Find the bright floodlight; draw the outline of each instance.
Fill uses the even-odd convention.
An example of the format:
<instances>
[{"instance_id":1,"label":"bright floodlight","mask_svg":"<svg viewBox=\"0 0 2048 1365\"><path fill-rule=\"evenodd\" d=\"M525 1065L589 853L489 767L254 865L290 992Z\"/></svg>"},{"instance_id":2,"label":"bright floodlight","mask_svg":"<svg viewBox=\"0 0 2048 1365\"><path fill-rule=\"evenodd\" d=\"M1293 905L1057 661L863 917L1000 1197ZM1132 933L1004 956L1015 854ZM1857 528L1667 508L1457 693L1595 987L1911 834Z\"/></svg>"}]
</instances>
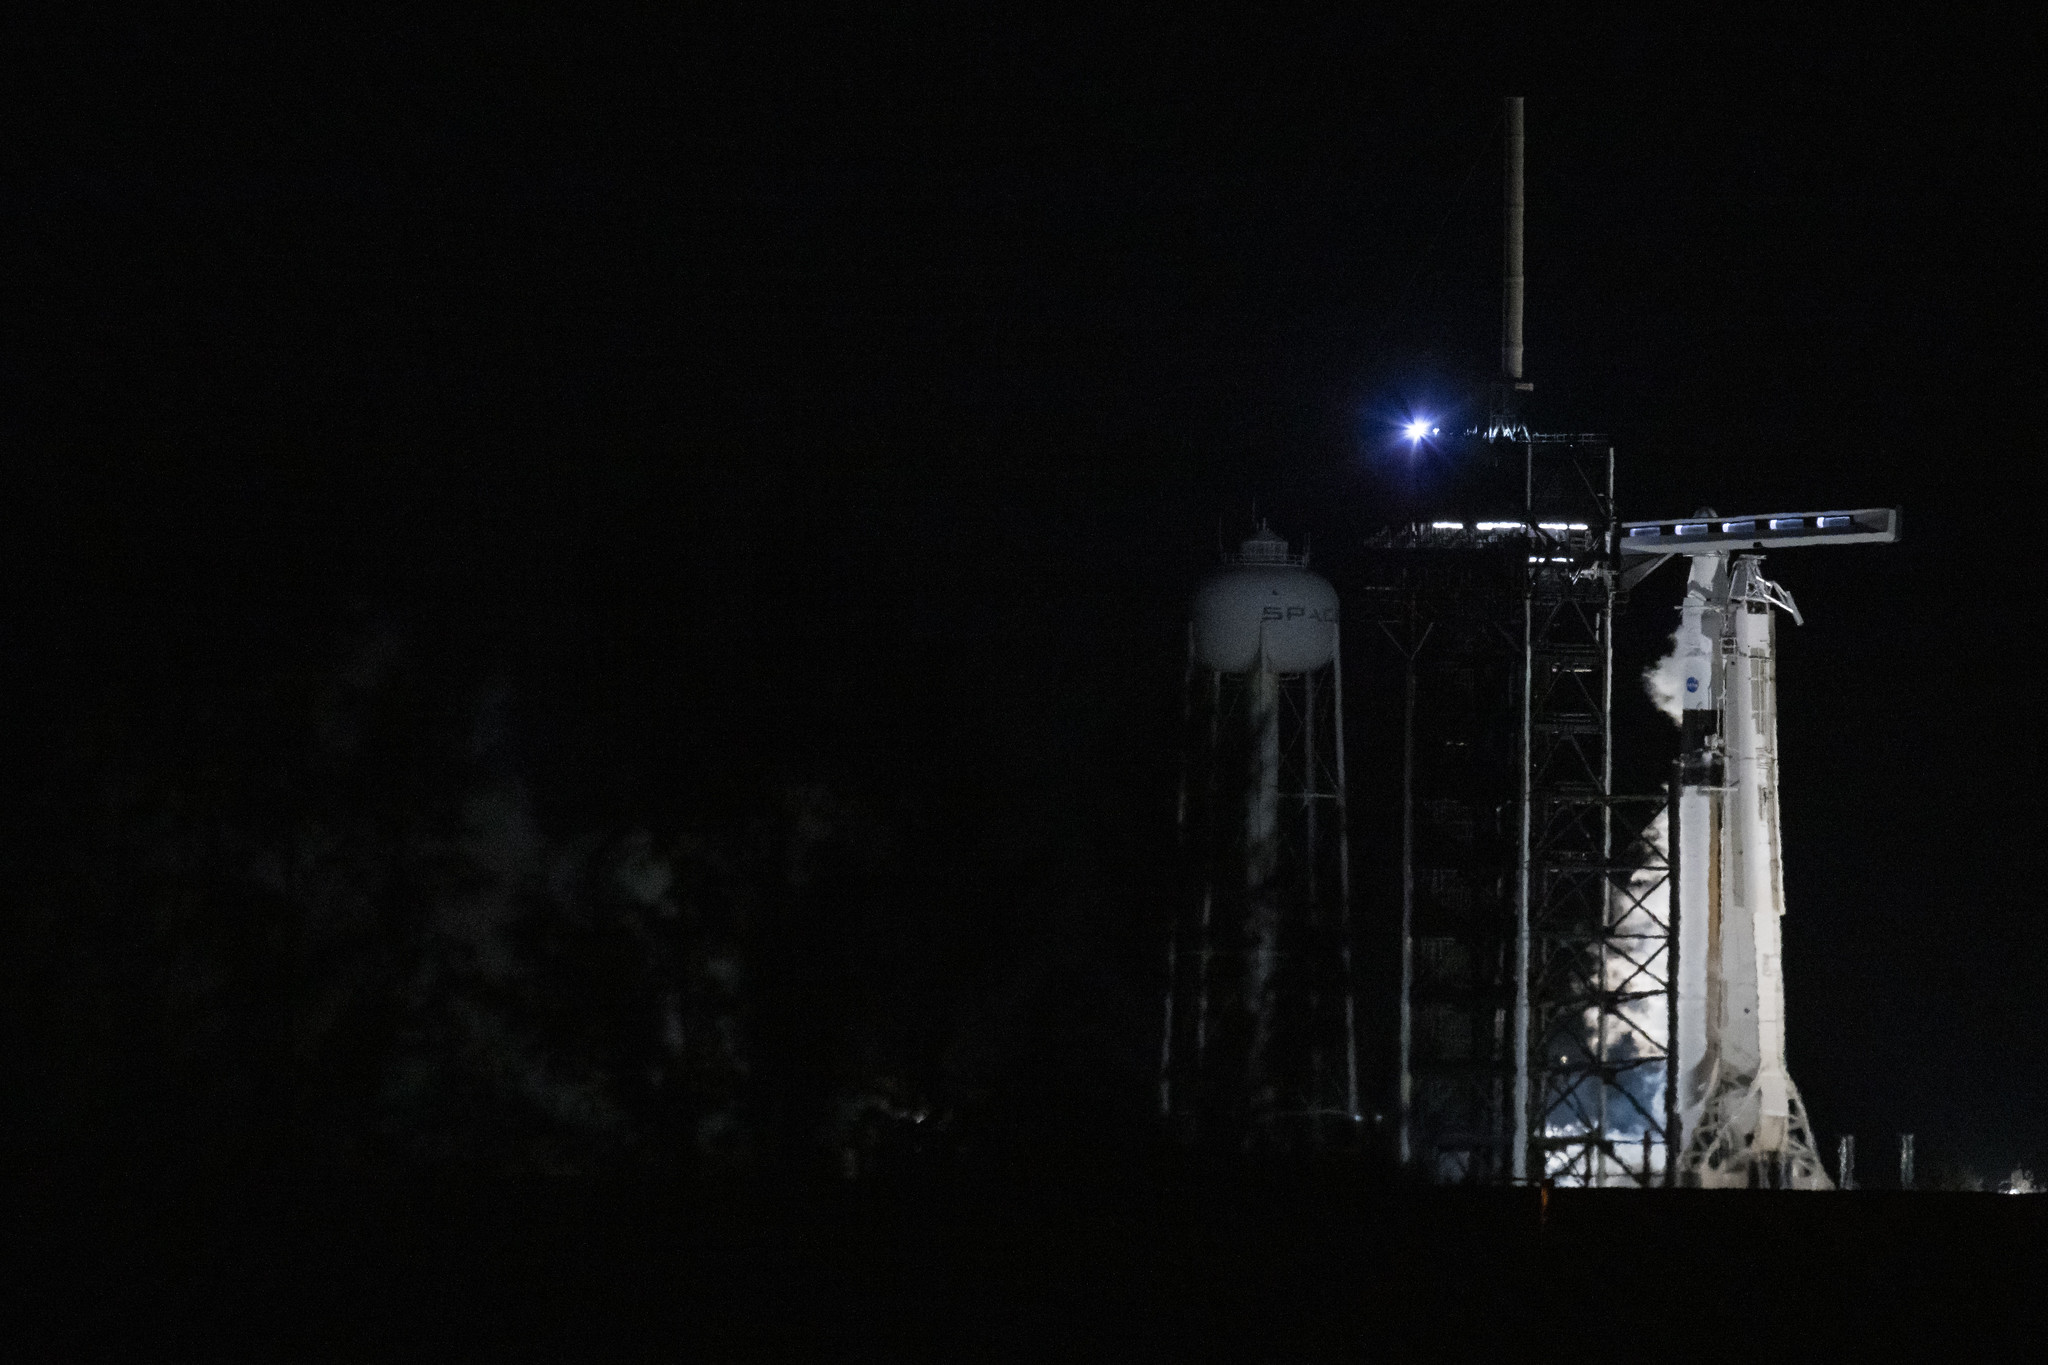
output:
<instances>
[{"instance_id":1,"label":"bright floodlight","mask_svg":"<svg viewBox=\"0 0 2048 1365\"><path fill-rule=\"evenodd\" d=\"M1404 429L1404 434L1413 442L1418 442L1434 434L1436 430L1427 419L1416 419L1409 422Z\"/></svg>"}]
</instances>

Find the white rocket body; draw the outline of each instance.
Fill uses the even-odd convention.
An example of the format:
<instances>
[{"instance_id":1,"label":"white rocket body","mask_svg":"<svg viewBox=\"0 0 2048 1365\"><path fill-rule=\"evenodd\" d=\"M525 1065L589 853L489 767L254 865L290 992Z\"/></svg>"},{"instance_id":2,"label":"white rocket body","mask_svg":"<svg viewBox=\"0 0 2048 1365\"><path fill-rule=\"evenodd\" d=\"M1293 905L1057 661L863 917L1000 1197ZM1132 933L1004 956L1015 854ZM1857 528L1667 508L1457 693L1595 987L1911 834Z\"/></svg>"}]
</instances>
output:
<instances>
[{"instance_id":1,"label":"white rocket body","mask_svg":"<svg viewBox=\"0 0 2048 1365\"><path fill-rule=\"evenodd\" d=\"M1712 745L1719 733L1720 645L1725 608L1727 565L1724 555L1694 556L1675 642L1680 665L1683 747L1689 767L1682 775L1677 800L1673 853L1677 866L1679 904L1677 997L1678 1109L1683 1133L1694 1132L1705 1103L1710 1074L1710 981L1719 977L1710 967L1710 954L1717 938L1710 934L1711 916L1703 910L1712 904L1718 887L1719 813L1719 773L1712 770Z\"/></svg>"},{"instance_id":2,"label":"white rocket body","mask_svg":"<svg viewBox=\"0 0 2048 1365\"><path fill-rule=\"evenodd\" d=\"M1775 690L1775 607L1797 612L1788 594L1761 576L1757 556L1695 555L1678 636L1684 728L1675 847L1679 903L1678 1038L1679 1112L1686 1143L1679 1170L1684 1184L1709 1187L1832 1188L1811 1139L1801 1099L1786 1067L1785 1003L1780 922L1784 909Z\"/></svg>"}]
</instances>

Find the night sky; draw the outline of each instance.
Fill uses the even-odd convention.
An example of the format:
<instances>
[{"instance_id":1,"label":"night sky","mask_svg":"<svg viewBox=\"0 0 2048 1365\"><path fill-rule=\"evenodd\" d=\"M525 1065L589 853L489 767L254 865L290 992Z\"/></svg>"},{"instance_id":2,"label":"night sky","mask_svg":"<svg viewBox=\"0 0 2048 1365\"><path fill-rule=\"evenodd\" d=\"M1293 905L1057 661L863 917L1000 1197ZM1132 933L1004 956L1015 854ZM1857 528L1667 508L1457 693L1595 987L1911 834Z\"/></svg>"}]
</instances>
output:
<instances>
[{"instance_id":1,"label":"night sky","mask_svg":"<svg viewBox=\"0 0 2048 1365\"><path fill-rule=\"evenodd\" d=\"M1393 428L1411 410L1467 419L1498 349L1498 96L1528 96L1528 358L1538 426L1613 433L1625 517L1902 505L1903 545L1773 555L1808 623L1780 631L1791 1065L1827 1150L1848 1130L1880 1172L1897 1131L1993 1180L2048 1151L2048 931L2034 858L2042 815L2033 555L2043 351L2033 215L2044 149L2018 24L1917 33L1387 28L1269 13L1226 30L1138 19L1072 31L1019 14L828 27L795 17L643 29L102 19L20 40L0 169L7 277L0 411L5 477L6 869L16 884L14 1103L89 1115L73 1073L125 1094L104 1060L159 1023L82 1021L87 999L23 983L93 978L95 954L171 951L71 917L126 790L257 792L289 763L319 681L380 633L405 641L424 716L491 732L467 752L527 795L535 841L725 827L792 790L820 792L852 837L843 898L755 930L759 1056L842 1076L887 1072L919 1092L1100 1141L1141 1129L1151 1081L1158 933L1170 858L1186 593L1254 509L1329 559L1392 517L1420 480ZM1681 588L1670 568L1637 591L1628 630L1630 706ZM419 776L396 757L364 778L370 805ZM1383 722L1352 718L1363 762L1393 760ZM247 910L217 899L192 913L233 939Z\"/></svg>"}]
</instances>

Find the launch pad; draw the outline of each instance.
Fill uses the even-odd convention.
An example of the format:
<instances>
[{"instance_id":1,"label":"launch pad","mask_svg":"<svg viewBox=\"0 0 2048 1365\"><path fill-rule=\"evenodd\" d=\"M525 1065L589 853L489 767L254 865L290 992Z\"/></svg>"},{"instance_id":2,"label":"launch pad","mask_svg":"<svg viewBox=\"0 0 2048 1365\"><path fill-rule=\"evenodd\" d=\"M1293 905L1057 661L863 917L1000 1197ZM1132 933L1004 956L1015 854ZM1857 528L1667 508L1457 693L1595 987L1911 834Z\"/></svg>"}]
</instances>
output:
<instances>
[{"instance_id":1,"label":"launch pad","mask_svg":"<svg viewBox=\"0 0 2048 1365\"><path fill-rule=\"evenodd\" d=\"M1199 883L1180 896L1168 940L1159 1112L1183 1133L1231 1134L1247 1150L1312 1133L1316 1147L1366 1140L1350 841L1362 834L1360 924L1394 926L1390 1085L1396 1160L1433 1184L1831 1188L1787 1063L1780 919L1785 910L1776 716L1776 612L1799 609L1759 568L1766 550L1895 542L1901 514L1890 508L1621 521L1614 448L1604 437L1533 432L1523 415L1523 102L1504 102L1502 361L1484 424L1447 436L1432 418L1411 416L1402 431L1435 485L1402 524L1367 535L1333 589L1263 528L1197 594L1189 633L1188 734L1180 805L1183 852ZM1632 590L1679 557L1691 568L1673 655L1682 670L1680 754L1663 790L1623 790L1616 781L1616 618ZM1354 613L1353 730L1367 759L1347 784L1338 599Z\"/></svg>"},{"instance_id":2,"label":"launch pad","mask_svg":"<svg viewBox=\"0 0 2048 1365\"><path fill-rule=\"evenodd\" d=\"M1895 508L1623 523L1615 514L1613 448L1595 438L1522 435L1460 450L1477 476L1453 497L1488 509L1483 518L1445 512L1374 534L1342 584L1367 663L1353 669L1353 700L1376 718L1353 723L1372 750L1380 798L1361 786L1356 800L1389 828L1372 848L1400 874L1360 879L1378 897L1365 922L1398 921L1397 1155L1435 1183L1549 1182L1590 1188L1728 1184L1825 1188L1828 1181L1784 1061L1783 975L1776 927L1783 908L1772 615L1793 601L1758 571L1762 549L1895 542L1901 518ZM1653 570L1677 557L1707 576L1680 624L1676 650L1704 661L1687 695L1682 757L1665 791L1626 791L1615 781L1616 618ZM1519 507L1501 494L1519 467Z\"/></svg>"}]
</instances>

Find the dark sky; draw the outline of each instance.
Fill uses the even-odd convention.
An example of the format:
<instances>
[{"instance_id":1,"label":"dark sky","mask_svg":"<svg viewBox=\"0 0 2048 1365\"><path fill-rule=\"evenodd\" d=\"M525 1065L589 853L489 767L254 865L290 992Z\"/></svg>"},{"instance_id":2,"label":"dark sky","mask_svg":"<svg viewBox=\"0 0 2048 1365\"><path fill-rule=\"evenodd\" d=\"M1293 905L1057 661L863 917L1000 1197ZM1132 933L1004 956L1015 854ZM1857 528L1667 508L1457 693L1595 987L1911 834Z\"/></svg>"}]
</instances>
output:
<instances>
[{"instance_id":1,"label":"dark sky","mask_svg":"<svg viewBox=\"0 0 2048 1365\"><path fill-rule=\"evenodd\" d=\"M2013 13L1935 32L1516 30L1473 17L1385 27L1266 13L1225 30L1137 20L1070 31L1022 14L824 28L796 15L628 31L496 22L435 27L105 18L21 40L0 167L4 242L5 635L13 724L46 736L81 691L256 667L337 600L362 593L462 638L519 679L522 739L547 818L562 828L662 817L682 789L753 770L819 775L910 821L952 867L1079 886L1104 938L1128 953L1170 805L1184 594L1254 501L1286 532L1339 548L1382 522L1401 479L1389 424L1412 407L1448 412L1497 355L1497 96L1529 96L1529 360L1545 423L1614 433L1626 516L1901 504L1905 545L1773 557L1809 619L1782 637L1792 1065L1822 1133L1921 1131L1993 1173L2048 1146L2048 938L2032 858L2042 817L2030 515L2039 458L2038 108L2020 93L2039 60ZM1669 575L1637 595L1646 640L1678 591ZM1001 908L962 895L963 918L1081 893L1006 889Z\"/></svg>"}]
</instances>

